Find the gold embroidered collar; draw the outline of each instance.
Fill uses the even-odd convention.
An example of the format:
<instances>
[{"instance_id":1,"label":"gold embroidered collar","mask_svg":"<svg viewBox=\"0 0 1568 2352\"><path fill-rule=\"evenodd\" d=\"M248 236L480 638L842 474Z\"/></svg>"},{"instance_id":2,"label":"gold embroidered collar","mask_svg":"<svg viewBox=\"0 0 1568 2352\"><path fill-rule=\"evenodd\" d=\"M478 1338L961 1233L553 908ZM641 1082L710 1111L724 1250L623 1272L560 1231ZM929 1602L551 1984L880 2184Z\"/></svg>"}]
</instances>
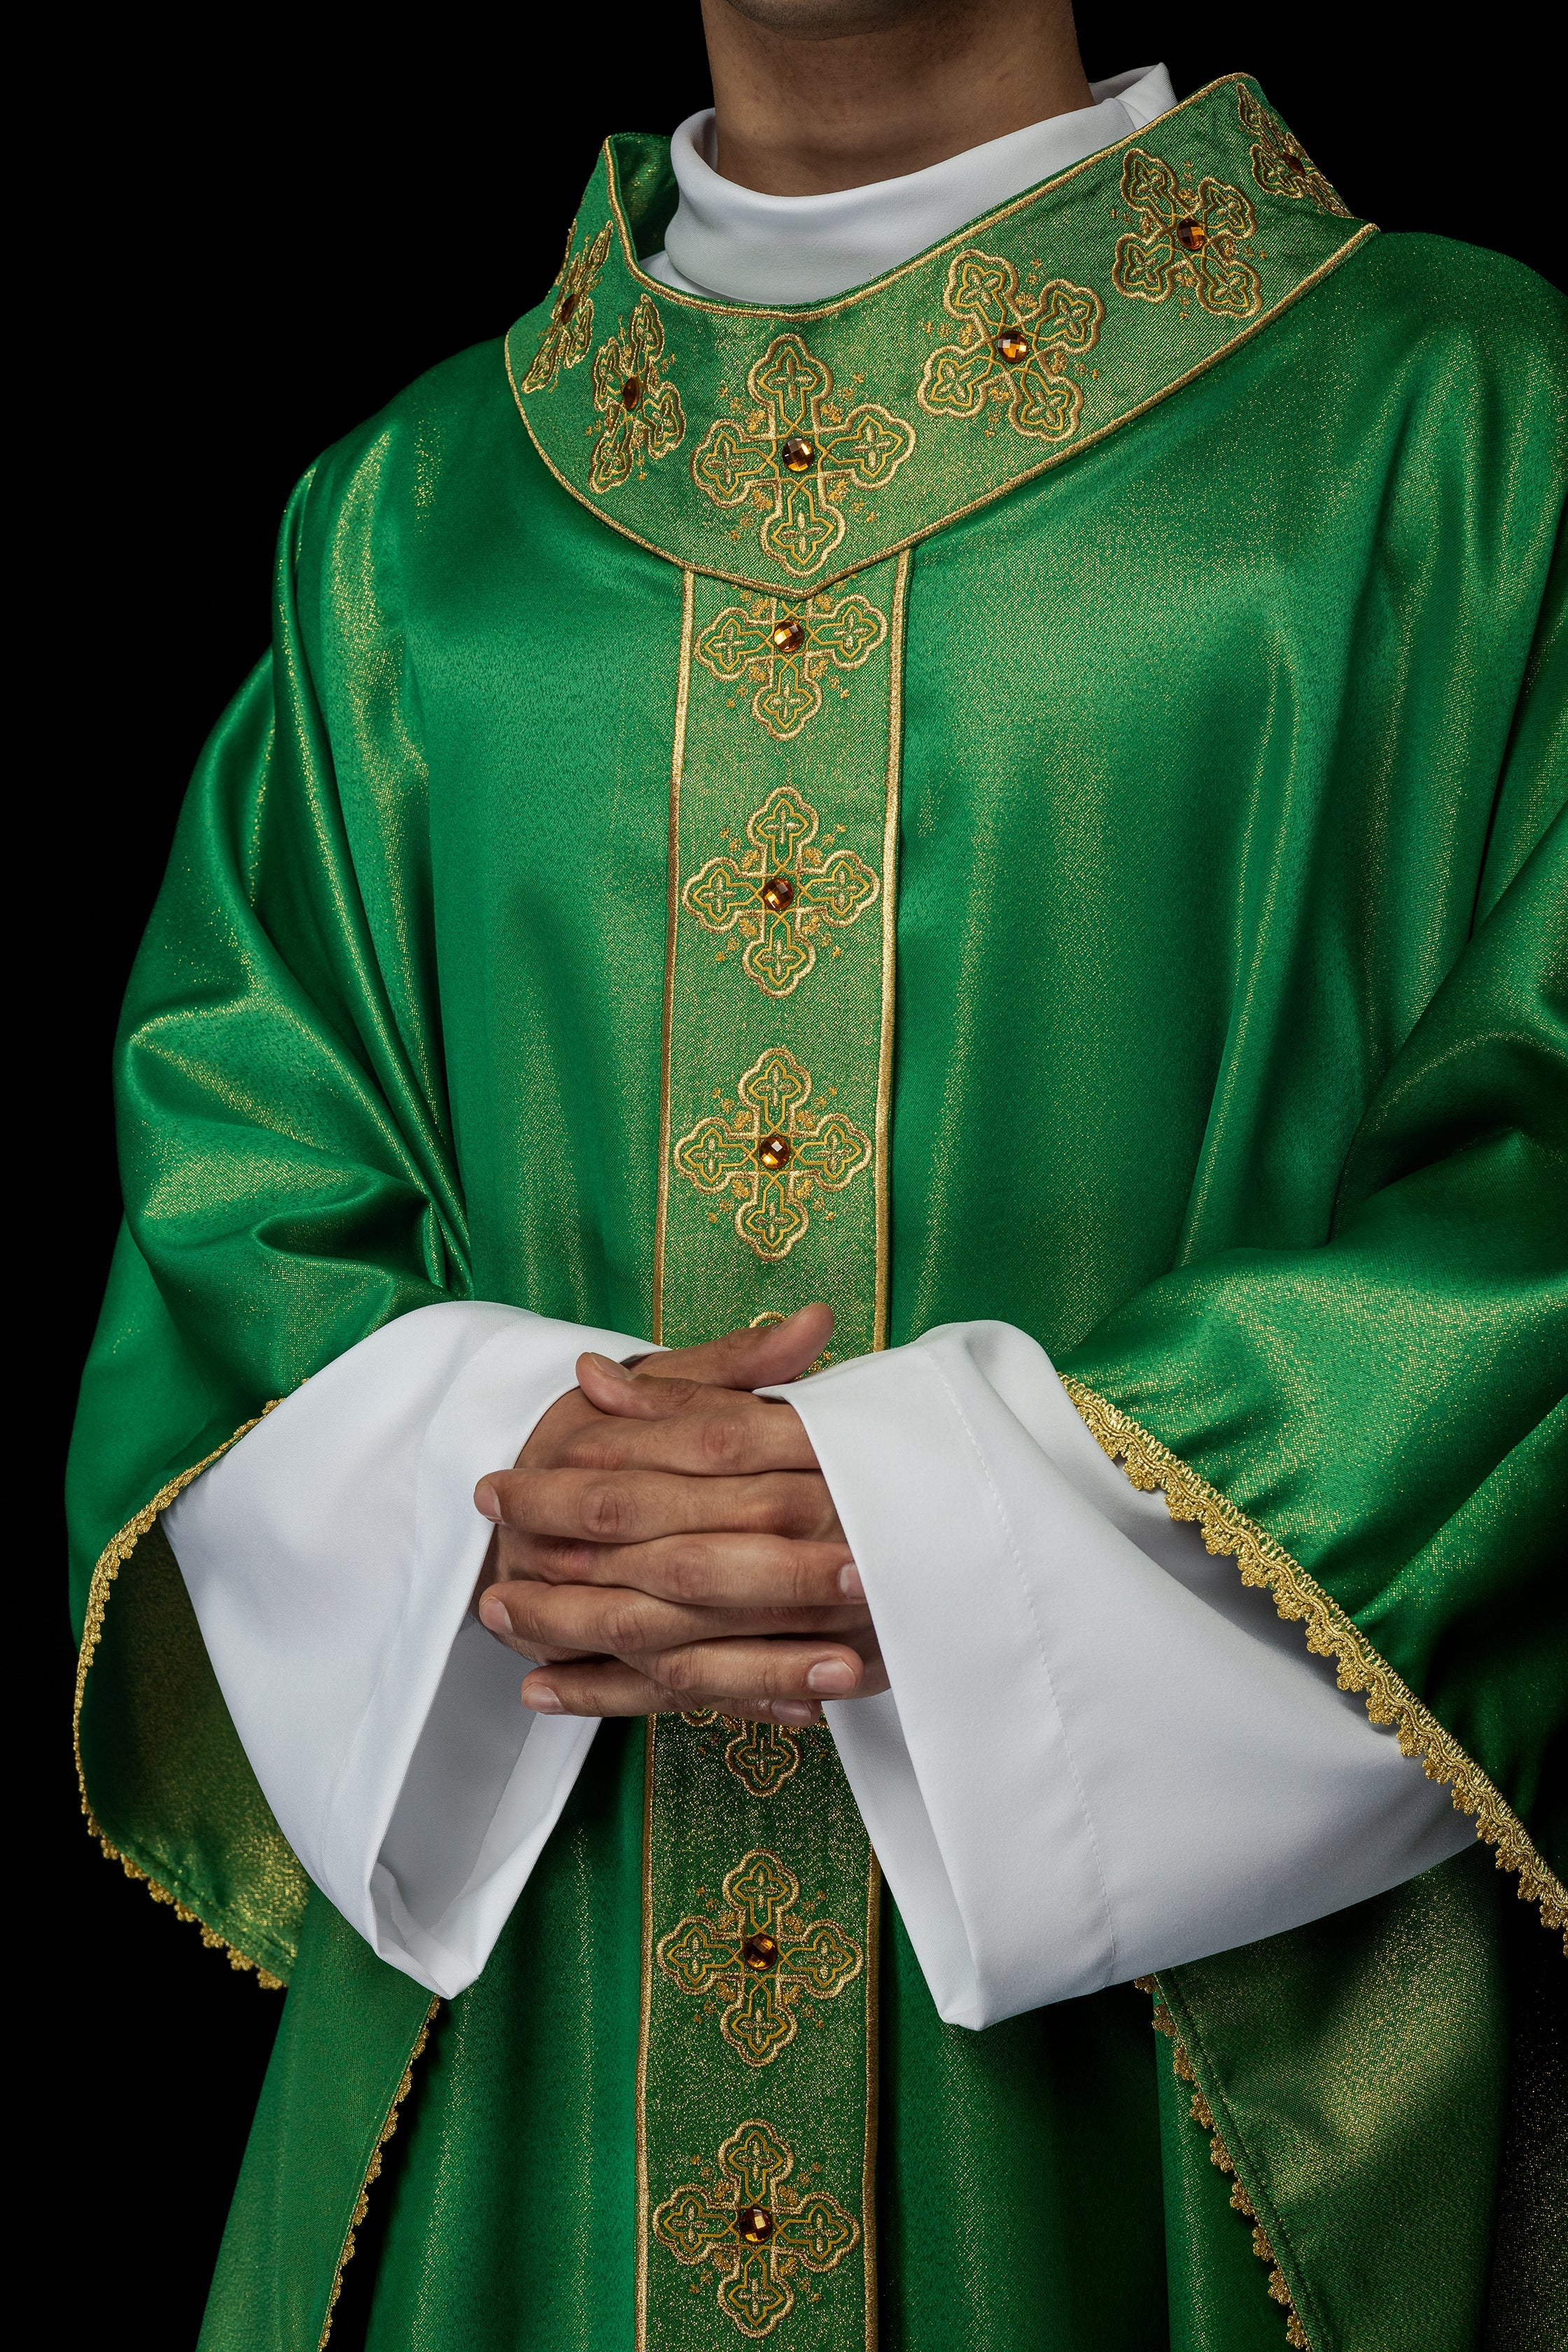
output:
<instances>
[{"instance_id":1,"label":"gold embroidered collar","mask_svg":"<svg viewBox=\"0 0 1568 2352\"><path fill-rule=\"evenodd\" d=\"M1226 76L1149 125L867 285L827 302L773 309L678 293L638 268L637 245L651 250L673 205L666 142L617 135L601 152L552 293L508 335L506 362L520 411L539 454L565 488L616 530L680 565L767 592L825 587L952 521L1104 436L1214 363L1275 317L1374 231L1355 220L1249 79Z\"/></svg>"}]
</instances>

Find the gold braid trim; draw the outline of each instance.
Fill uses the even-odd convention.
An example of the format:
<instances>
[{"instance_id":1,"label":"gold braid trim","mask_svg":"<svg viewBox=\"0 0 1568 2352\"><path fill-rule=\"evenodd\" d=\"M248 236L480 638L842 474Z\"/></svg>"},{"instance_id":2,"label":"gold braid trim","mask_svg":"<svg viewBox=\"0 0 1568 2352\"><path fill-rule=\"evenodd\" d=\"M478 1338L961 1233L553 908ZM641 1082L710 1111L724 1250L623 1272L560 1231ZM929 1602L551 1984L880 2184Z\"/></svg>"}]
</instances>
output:
<instances>
[{"instance_id":1,"label":"gold braid trim","mask_svg":"<svg viewBox=\"0 0 1568 2352\"><path fill-rule=\"evenodd\" d=\"M81 1806L90 1835L97 1839L107 1859L119 1862L128 1878L144 1881L154 1902L171 1905L178 1920L198 1927L204 1946L226 1952L230 1967L237 1971L254 1970L262 1990L283 1990L283 1980L210 1928L191 1907L122 1853L103 1831L94 1813L88 1791L80 1742L80 1724L87 1681L100 1640L111 1588L121 1570L159 1517L196 1477L254 1428L282 1400L273 1400L220 1446L164 1486L109 1542L96 1563L89 1587L78 1664L73 1712L73 1745Z\"/></svg>"},{"instance_id":2,"label":"gold braid trim","mask_svg":"<svg viewBox=\"0 0 1568 2352\"><path fill-rule=\"evenodd\" d=\"M1475 1816L1477 1835L1496 1849L1496 1868L1518 1874L1518 1898L1538 1904L1546 1928L1563 1930L1563 1951L1568 1955L1568 1887L1552 1873L1519 1817L1490 1780L1372 1645L1346 1612L1279 1544L1180 1459L1105 1399L1068 1376L1062 1383L1090 1433L1112 1461L1120 1460L1130 1483L1145 1493L1163 1488L1172 1518L1198 1524L1210 1554L1235 1557L1244 1584L1268 1589L1281 1619L1306 1622L1308 1650L1334 1660L1342 1690L1365 1692L1367 1712L1373 1724L1395 1724L1402 1752L1421 1757L1427 1778L1450 1788L1455 1811Z\"/></svg>"},{"instance_id":3,"label":"gold braid trim","mask_svg":"<svg viewBox=\"0 0 1568 2352\"><path fill-rule=\"evenodd\" d=\"M401 2107L411 2091L414 2068L423 2054L440 2006L439 1998L432 1999L366 2169L337 2266L317 2352L323 2352L331 2335L341 2294L344 2269L356 2252L356 2232L368 2216L370 2186L378 2179L382 2172L384 2148L398 2127Z\"/></svg>"},{"instance_id":4,"label":"gold braid trim","mask_svg":"<svg viewBox=\"0 0 1568 2352\"><path fill-rule=\"evenodd\" d=\"M1196 2082L1196 2076L1171 2012L1160 1996L1154 1977L1135 1979L1136 1987L1152 1996L1154 2005L1152 2021L1155 2030L1173 2039L1173 2071L1178 2080L1191 2087L1190 2113L1193 2121L1208 2133L1210 2161L1232 2181L1229 2199L1231 2207L1252 2223L1252 2252L1268 2266L1268 2293L1283 2308L1286 2317L1285 2340L1293 2352L1310 2352L1310 2340L1295 2308L1290 2290L1252 2201L1237 2176L1235 2162L1216 2127L1212 2109Z\"/></svg>"}]
</instances>

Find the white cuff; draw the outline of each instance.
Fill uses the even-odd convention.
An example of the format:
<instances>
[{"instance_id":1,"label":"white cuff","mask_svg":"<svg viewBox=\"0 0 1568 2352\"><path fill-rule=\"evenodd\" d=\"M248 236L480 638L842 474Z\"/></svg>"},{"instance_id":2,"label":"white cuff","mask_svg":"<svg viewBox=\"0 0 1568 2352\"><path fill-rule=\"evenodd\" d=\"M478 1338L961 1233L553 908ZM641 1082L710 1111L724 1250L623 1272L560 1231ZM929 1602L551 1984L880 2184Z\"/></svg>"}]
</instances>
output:
<instances>
[{"instance_id":1,"label":"white cuff","mask_svg":"<svg viewBox=\"0 0 1568 2352\"><path fill-rule=\"evenodd\" d=\"M382 1958L443 1997L456 1994L479 1974L566 1800L598 1725L594 1719L534 1717L518 1698L523 1666L468 1613L491 1530L473 1507L471 1489L485 1471L509 1467L544 1411L575 1384L575 1359L588 1348L620 1359L648 1343L490 1304L451 1302L417 1310L384 1328L314 1376L186 1490L163 1517L218 1681L258 1780L304 1870Z\"/></svg>"},{"instance_id":2,"label":"white cuff","mask_svg":"<svg viewBox=\"0 0 1568 2352\"><path fill-rule=\"evenodd\" d=\"M826 1708L843 1763L942 2017L973 2027L1296 1927L1399 1884L1468 1844L1473 1829L1303 1641L1226 1559L1211 1559L1194 1528L1172 1523L1161 1495L1142 1496L1100 1453L1037 1343L1003 1323L935 1328L911 1346L845 1363L775 1393L801 1413L859 1568L892 1686L889 1695Z\"/></svg>"}]
</instances>

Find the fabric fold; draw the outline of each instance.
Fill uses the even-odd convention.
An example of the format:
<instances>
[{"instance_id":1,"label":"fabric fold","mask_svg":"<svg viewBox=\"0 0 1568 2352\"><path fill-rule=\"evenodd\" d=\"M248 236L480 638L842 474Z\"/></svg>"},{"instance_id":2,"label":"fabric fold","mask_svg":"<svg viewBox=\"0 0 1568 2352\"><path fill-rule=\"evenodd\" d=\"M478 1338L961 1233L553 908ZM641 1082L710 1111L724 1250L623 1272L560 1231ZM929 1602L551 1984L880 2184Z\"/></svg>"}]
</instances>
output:
<instances>
[{"instance_id":1,"label":"fabric fold","mask_svg":"<svg viewBox=\"0 0 1568 2352\"><path fill-rule=\"evenodd\" d=\"M491 1531L472 1506L472 1486L486 1470L509 1465L545 1410L575 1384L575 1359L588 1347L624 1356L639 1342L498 1305L452 1301L411 1312L348 1350L291 1396L180 1496L164 1521L221 1689L263 1791L306 1871L379 1956L442 1997L457 1993L479 1973L566 1799L597 1727L592 1720L532 1717L519 1701L521 1662L482 1632L468 1607Z\"/></svg>"},{"instance_id":2,"label":"fabric fold","mask_svg":"<svg viewBox=\"0 0 1568 2352\"><path fill-rule=\"evenodd\" d=\"M842 1703L828 1711L847 1773L941 2012L950 2022L976 2026L1289 1929L1397 1885L1468 1845L1475 1831L1304 1645L1302 1635L1151 1496L1128 1486L1088 1433L1039 1346L1009 1325L942 1326L910 1346L832 1368L786 1391L811 1435L864 1580L895 1702Z\"/></svg>"}]
</instances>

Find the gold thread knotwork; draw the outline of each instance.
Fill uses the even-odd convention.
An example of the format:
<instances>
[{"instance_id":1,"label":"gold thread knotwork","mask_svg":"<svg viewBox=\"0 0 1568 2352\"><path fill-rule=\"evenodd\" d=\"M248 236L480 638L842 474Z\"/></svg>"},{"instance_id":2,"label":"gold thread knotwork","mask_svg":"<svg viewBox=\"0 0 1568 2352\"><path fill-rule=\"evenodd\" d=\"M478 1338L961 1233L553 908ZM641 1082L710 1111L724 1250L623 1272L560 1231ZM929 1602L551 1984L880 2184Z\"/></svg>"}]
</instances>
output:
<instances>
[{"instance_id":1,"label":"gold thread knotwork","mask_svg":"<svg viewBox=\"0 0 1568 2352\"><path fill-rule=\"evenodd\" d=\"M746 2063L759 2069L771 2063L796 2036L800 2001L831 2001L862 1971L863 1949L831 1918L805 1919L799 1915L800 1882L775 1854L755 1848L727 1873L721 1884L722 1906L706 1915L689 1914L660 1939L655 1950L658 1964L684 1992L696 1998L718 1992L728 2002L718 2021L721 2035Z\"/></svg>"},{"instance_id":2,"label":"gold thread knotwork","mask_svg":"<svg viewBox=\"0 0 1568 2352\"><path fill-rule=\"evenodd\" d=\"M813 1078L786 1046L768 1048L737 1082L738 1106L723 1105L727 1115L705 1117L673 1147L673 1164L700 1192L732 1195L737 1203L733 1223L739 1238L765 1261L785 1257L810 1227L809 1203L816 1191L842 1192L872 1159L872 1139L840 1111L807 1114L805 1106L813 1090Z\"/></svg>"},{"instance_id":3,"label":"gold thread knotwork","mask_svg":"<svg viewBox=\"0 0 1568 2352\"><path fill-rule=\"evenodd\" d=\"M1268 2293L1272 2300L1283 2307L1286 2319L1285 2340L1293 2352L1312 2352L1309 2339L1268 2236L1239 2177L1231 2153L1217 2128L1211 2106L1197 2084L1196 2074L1171 2011L1160 1993L1155 1977L1134 1979L1136 1988L1151 1995L1154 2002L1152 2022L1155 2031L1173 2040L1172 2065L1174 2077L1190 2090L1188 2115L1208 2135L1210 2162L1232 2182L1228 2200L1232 2209L1251 2223L1253 2252L1268 2266Z\"/></svg>"},{"instance_id":4,"label":"gold thread knotwork","mask_svg":"<svg viewBox=\"0 0 1568 2352\"><path fill-rule=\"evenodd\" d=\"M552 385L561 371L577 365L590 350L595 310L591 295L609 253L612 232L608 224L574 257L571 247L576 222L568 236L567 253L556 282L558 289L546 331L521 385L525 392L536 392Z\"/></svg>"},{"instance_id":5,"label":"gold thread knotwork","mask_svg":"<svg viewBox=\"0 0 1568 2352\"><path fill-rule=\"evenodd\" d=\"M972 418L1000 403L1015 430L1027 437L1061 442L1076 432L1083 404L1082 388L1065 371L1066 362L1089 352L1097 342L1105 308L1097 293L1059 278L1026 291L1016 266L1005 257L973 249L958 255L950 267L942 306L963 327L958 341L936 347L927 359L916 398L929 415Z\"/></svg>"},{"instance_id":6,"label":"gold thread knotwork","mask_svg":"<svg viewBox=\"0 0 1568 2352\"><path fill-rule=\"evenodd\" d=\"M829 2272L861 2241L860 2222L833 2196L822 2189L803 2190L786 2185L795 2165L795 2152L768 2122L757 2117L744 2122L718 2147L716 2169L702 2179L683 2185L659 2205L652 2218L653 2235L680 2264L708 2266L718 2279L718 2306L742 2336L755 2339L769 2336L795 2307L794 2276L801 2267L818 2274Z\"/></svg>"},{"instance_id":7,"label":"gold thread knotwork","mask_svg":"<svg viewBox=\"0 0 1568 2352\"><path fill-rule=\"evenodd\" d=\"M118 1862L128 1878L144 1883L153 1902L170 1905L177 1919L197 1927L205 1948L224 1951L235 1971L255 1971L261 1990L284 1990L284 1980L206 1925L198 1913L117 1848L97 1820L87 1786L79 1728L88 1677L100 1641L111 1587L141 1541L185 1487L258 1425L283 1400L276 1398L204 1458L172 1479L111 1538L96 1562L89 1585L78 1661L73 1709L73 1746L80 1803L89 1831L109 1860Z\"/></svg>"},{"instance_id":8,"label":"gold thread knotwork","mask_svg":"<svg viewBox=\"0 0 1568 2352\"><path fill-rule=\"evenodd\" d=\"M592 488L605 494L626 484L636 471L641 478L645 461L657 462L678 447L686 433L686 420L677 389L663 377L665 339L662 320L651 298L643 294L633 310L629 325L604 343L594 358L592 377L594 404L601 418L589 467Z\"/></svg>"},{"instance_id":9,"label":"gold thread knotwork","mask_svg":"<svg viewBox=\"0 0 1568 2352\"><path fill-rule=\"evenodd\" d=\"M878 899L880 879L852 849L818 847L819 814L792 785L777 787L747 821L745 845L731 838L729 851L708 860L683 887L682 904L709 931L720 935L738 932L746 942L740 960L749 977L773 997L787 996L814 968L824 927L847 928Z\"/></svg>"},{"instance_id":10,"label":"gold thread knotwork","mask_svg":"<svg viewBox=\"0 0 1568 2352\"><path fill-rule=\"evenodd\" d=\"M1118 238L1111 282L1121 295L1155 303L1165 301L1176 289L1191 292L1209 313L1223 318L1249 318L1259 307L1261 280L1254 265L1237 252L1237 244L1255 236L1256 220L1249 202L1240 190L1206 175L1194 190L1183 186L1169 163L1134 147L1126 158L1121 186L1123 200L1139 216L1139 230Z\"/></svg>"},{"instance_id":11,"label":"gold thread knotwork","mask_svg":"<svg viewBox=\"0 0 1568 2352\"><path fill-rule=\"evenodd\" d=\"M858 403L847 408L835 397L834 373L793 331L776 336L746 377L752 406L733 399L734 415L714 421L690 460L695 485L718 507L752 506L761 515L759 539L765 551L792 572L804 576L818 569L846 536L845 498L851 488L877 490L889 482L917 446L914 428L877 402Z\"/></svg>"},{"instance_id":12,"label":"gold thread knotwork","mask_svg":"<svg viewBox=\"0 0 1568 2352\"><path fill-rule=\"evenodd\" d=\"M801 1760L798 1734L811 1726L792 1729L767 1720L749 1721L709 1708L683 1711L682 1720L696 1728L716 1724L732 1734L724 1751L724 1766L752 1797L763 1799L773 1797L797 1770Z\"/></svg>"},{"instance_id":13,"label":"gold thread knotwork","mask_svg":"<svg viewBox=\"0 0 1568 2352\"><path fill-rule=\"evenodd\" d=\"M730 685L742 681L756 688L750 705L753 716L777 741L791 740L823 707L822 680L831 666L846 671L859 667L887 637L887 617L858 593L837 601L820 595L803 602L760 596L723 609L696 641L697 656L716 678Z\"/></svg>"},{"instance_id":14,"label":"gold thread knotwork","mask_svg":"<svg viewBox=\"0 0 1568 2352\"><path fill-rule=\"evenodd\" d=\"M1568 1890L1542 1856L1524 1824L1488 1777L1392 1668L1329 1593L1273 1538L1180 1459L1105 1399L1068 1376L1062 1383L1092 1435L1134 1486L1146 1493L1163 1489L1172 1519L1196 1523L1211 1555L1235 1557L1243 1584L1268 1589L1282 1620L1305 1622L1307 1649L1334 1661L1341 1689L1365 1694L1366 1713L1374 1724L1395 1726L1402 1753L1421 1757L1427 1778L1450 1789L1454 1810L1475 1818L1477 1836L1496 1849L1496 1867L1518 1874L1518 1899L1539 1904L1543 1926L1563 1933L1564 1951L1568 1954Z\"/></svg>"},{"instance_id":15,"label":"gold thread knotwork","mask_svg":"<svg viewBox=\"0 0 1568 2352\"><path fill-rule=\"evenodd\" d=\"M1212 349L1194 348L1190 362L1111 412L1059 445L1022 445L1035 453L1026 464L908 529L884 532L826 574L822 585L833 586L869 562L890 559L967 518L1133 424L1176 393L1205 375L1346 264L1380 233L1373 223L1349 224L1342 242L1297 278L1285 266L1267 303ZM682 294L643 272L625 208L620 165L608 142L603 154L608 204L628 278L692 320L736 320L754 332L760 316L799 331L825 320L850 320L855 312L879 304L891 286L912 283L963 242L963 233L860 288L806 310L795 307L788 313ZM553 450L531 417L517 374L521 348L516 326L505 339L504 365L521 423L542 464L567 495L587 505L624 538L667 561L685 565L692 560L692 549L672 543L687 528L672 521L658 539L632 527L626 509L597 505L590 496L579 466L565 449ZM1160 121L1161 136L1174 138L1186 123L1202 124L1216 96L1230 105L1237 79L1228 72L1195 91ZM1123 140L1071 167L1050 184L1053 200L1076 183L1099 182L1120 163L1129 142ZM739 560L725 559L701 567L742 588L771 593L778 582L748 572ZM1032 188L986 219L987 236L1025 218L1040 204L1040 191Z\"/></svg>"},{"instance_id":16,"label":"gold thread knotwork","mask_svg":"<svg viewBox=\"0 0 1568 2352\"><path fill-rule=\"evenodd\" d=\"M1254 181L1264 193L1297 200L1310 199L1319 213L1349 218L1352 216L1336 191L1286 125L1255 99L1244 84L1237 84L1239 121L1253 141L1250 155Z\"/></svg>"},{"instance_id":17,"label":"gold thread knotwork","mask_svg":"<svg viewBox=\"0 0 1568 2352\"><path fill-rule=\"evenodd\" d=\"M325 2352L341 2296L344 2269L355 2253L357 2231L368 2216L370 2187L381 2177L384 2149L398 2127L400 2112L412 2089L414 2069L423 2054L440 2006L439 1998L432 1998L366 2169L334 2275L318 2351Z\"/></svg>"}]
</instances>

